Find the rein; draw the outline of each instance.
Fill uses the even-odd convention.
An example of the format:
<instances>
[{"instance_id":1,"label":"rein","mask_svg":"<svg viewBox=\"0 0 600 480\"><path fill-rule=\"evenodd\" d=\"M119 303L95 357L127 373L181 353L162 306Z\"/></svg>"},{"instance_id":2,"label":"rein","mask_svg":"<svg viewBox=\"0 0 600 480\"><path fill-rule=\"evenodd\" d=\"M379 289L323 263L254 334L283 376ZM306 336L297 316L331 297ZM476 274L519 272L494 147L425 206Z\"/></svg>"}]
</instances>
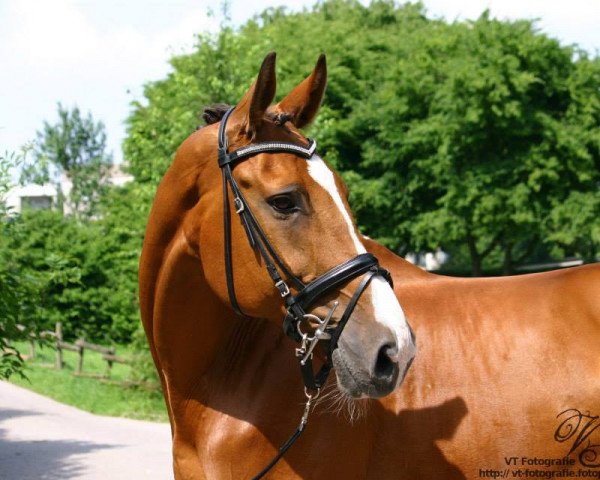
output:
<instances>
[{"instance_id":1,"label":"rein","mask_svg":"<svg viewBox=\"0 0 600 480\"><path fill-rule=\"evenodd\" d=\"M287 312L283 322L283 329L287 336L300 344L296 351L305 388L306 403L299 427L280 449L276 456L253 480L261 479L288 450L304 430L313 400L317 398L333 366L332 355L338 344L339 339L360 297L376 275L382 276L392 285L391 274L380 266L376 257L368 253L360 254L324 273L306 285L293 274L277 254L252 212L233 176L232 170L237 163L260 153L291 153L309 160L316 150L316 141L309 140L309 147L283 142L257 142L228 153L226 129L228 119L235 107L226 112L221 121L218 133L218 162L222 173L224 225L224 251L226 280L231 306L238 315L245 316L236 298L233 274L229 188L232 192L234 205L252 248L258 251L264 262L268 273L282 298ZM335 327L329 324L338 305L336 301L324 319L306 312L318 299L342 286L352 280L364 276ZM313 352L319 340L330 340L325 362L316 374L313 368ZM310 319L318 325L311 335L302 331L301 324ZM298 292L294 295L289 285Z\"/></svg>"}]
</instances>

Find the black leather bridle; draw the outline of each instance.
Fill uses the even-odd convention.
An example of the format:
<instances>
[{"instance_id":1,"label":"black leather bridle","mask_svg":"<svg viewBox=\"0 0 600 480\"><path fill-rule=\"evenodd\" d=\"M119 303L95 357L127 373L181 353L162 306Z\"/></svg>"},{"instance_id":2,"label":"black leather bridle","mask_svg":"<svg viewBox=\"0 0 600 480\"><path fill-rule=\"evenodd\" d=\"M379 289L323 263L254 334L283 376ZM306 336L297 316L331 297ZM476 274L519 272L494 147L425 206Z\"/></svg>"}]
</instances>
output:
<instances>
[{"instance_id":1,"label":"black leather bridle","mask_svg":"<svg viewBox=\"0 0 600 480\"><path fill-rule=\"evenodd\" d=\"M287 313L283 321L284 332L301 346L296 351L304 383L307 400L303 417L298 429L280 450L278 455L255 479L261 478L283 455L303 430L307 420L311 402L318 394L333 367L332 354L337 347L340 336L350 317L360 297L375 276L382 276L392 286L391 274L379 266L377 258L369 253L360 254L324 273L306 285L292 273L278 255L253 214L232 173L235 164L261 153L290 153L309 160L316 150L316 142L310 139L308 147L285 142L263 142L250 144L229 153L226 132L227 121L235 107L226 112L221 121L218 133L218 162L222 172L223 194L225 267L228 292L231 306L238 315L244 315L236 297L233 275L229 187L232 193L235 211L239 216L251 247L258 251L264 262L268 273L283 300ZM337 290L350 281L361 276L363 277L336 326L329 324L338 303L334 303L324 320L307 312L318 299L331 292ZM316 374L313 369L312 359L314 348L320 340L330 340L325 362ZM304 321L314 321L318 326L311 335L301 330ZM294 295L289 285L298 292Z\"/></svg>"}]
</instances>

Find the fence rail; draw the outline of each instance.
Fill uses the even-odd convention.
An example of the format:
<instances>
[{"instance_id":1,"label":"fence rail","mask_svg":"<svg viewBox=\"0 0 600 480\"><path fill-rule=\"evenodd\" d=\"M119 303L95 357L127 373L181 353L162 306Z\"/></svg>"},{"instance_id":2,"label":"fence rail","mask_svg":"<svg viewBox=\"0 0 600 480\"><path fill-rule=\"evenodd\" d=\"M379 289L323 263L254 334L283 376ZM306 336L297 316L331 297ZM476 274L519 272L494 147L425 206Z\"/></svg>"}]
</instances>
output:
<instances>
[{"instance_id":1,"label":"fence rail","mask_svg":"<svg viewBox=\"0 0 600 480\"><path fill-rule=\"evenodd\" d=\"M72 351L78 353L78 358L74 374L77 375L83 375L84 356L85 350L90 350L101 354L103 359L107 365L103 377L110 378L111 371L114 363L129 364L129 360L117 355L114 347L108 347L92 343L87 341L83 338L79 338L75 343L70 343L63 340L62 326L62 322L57 322L55 326L55 331L42 331L39 335L43 337L55 339L56 354L55 359L55 368L60 370L64 367L63 350ZM29 358L35 358L35 344L32 338L29 342Z\"/></svg>"}]
</instances>

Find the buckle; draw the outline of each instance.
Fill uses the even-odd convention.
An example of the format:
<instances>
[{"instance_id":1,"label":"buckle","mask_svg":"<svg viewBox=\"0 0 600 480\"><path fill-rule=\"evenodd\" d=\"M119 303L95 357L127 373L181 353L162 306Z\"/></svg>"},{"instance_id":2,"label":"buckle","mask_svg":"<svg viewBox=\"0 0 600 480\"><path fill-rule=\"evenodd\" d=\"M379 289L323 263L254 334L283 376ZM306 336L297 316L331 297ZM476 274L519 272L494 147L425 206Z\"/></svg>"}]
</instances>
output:
<instances>
[{"instance_id":1,"label":"buckle","mask_svg":"<svg viewBox=\"0 0 600 480\"><path fill-rule=\"evenodd\" d=\"M279 280L276 284L275 282L275 287L279 290L281 297L285 297L290 294L290 291L288 286L283 280Z\"/></svg>"},{"instance_id":2,"label":"buckle","mask_svg":"<svg viewBox=\"0 0 600 480\"><path fill-rule=\"evenodd\" d=\"M234 199L234 203L236 208L236 213L239 214L243 211L244 211L245 207L243 202L239 197L235 197Z\"/></svg>"}]
</instances>

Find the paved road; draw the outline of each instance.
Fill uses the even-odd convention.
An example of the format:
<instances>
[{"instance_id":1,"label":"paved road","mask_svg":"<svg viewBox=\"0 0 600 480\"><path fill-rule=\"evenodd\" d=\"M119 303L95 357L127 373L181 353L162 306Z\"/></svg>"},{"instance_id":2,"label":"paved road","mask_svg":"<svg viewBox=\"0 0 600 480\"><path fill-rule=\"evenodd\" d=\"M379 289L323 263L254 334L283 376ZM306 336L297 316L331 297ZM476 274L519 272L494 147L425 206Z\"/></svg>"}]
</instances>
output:
<instances>
[{"instance_id":1,"label":"paved road","mask_svg":"<svg viewBox=\"0 0 600 480\"><path fill-rule=\"evenodd\" d=\"M170 432L168 424L164 424L117 418L97 416L57 402L6 382L0 382L0 480L74 479L97 480L172 480L170 450Z\"/></svg>"}]
</instances>

